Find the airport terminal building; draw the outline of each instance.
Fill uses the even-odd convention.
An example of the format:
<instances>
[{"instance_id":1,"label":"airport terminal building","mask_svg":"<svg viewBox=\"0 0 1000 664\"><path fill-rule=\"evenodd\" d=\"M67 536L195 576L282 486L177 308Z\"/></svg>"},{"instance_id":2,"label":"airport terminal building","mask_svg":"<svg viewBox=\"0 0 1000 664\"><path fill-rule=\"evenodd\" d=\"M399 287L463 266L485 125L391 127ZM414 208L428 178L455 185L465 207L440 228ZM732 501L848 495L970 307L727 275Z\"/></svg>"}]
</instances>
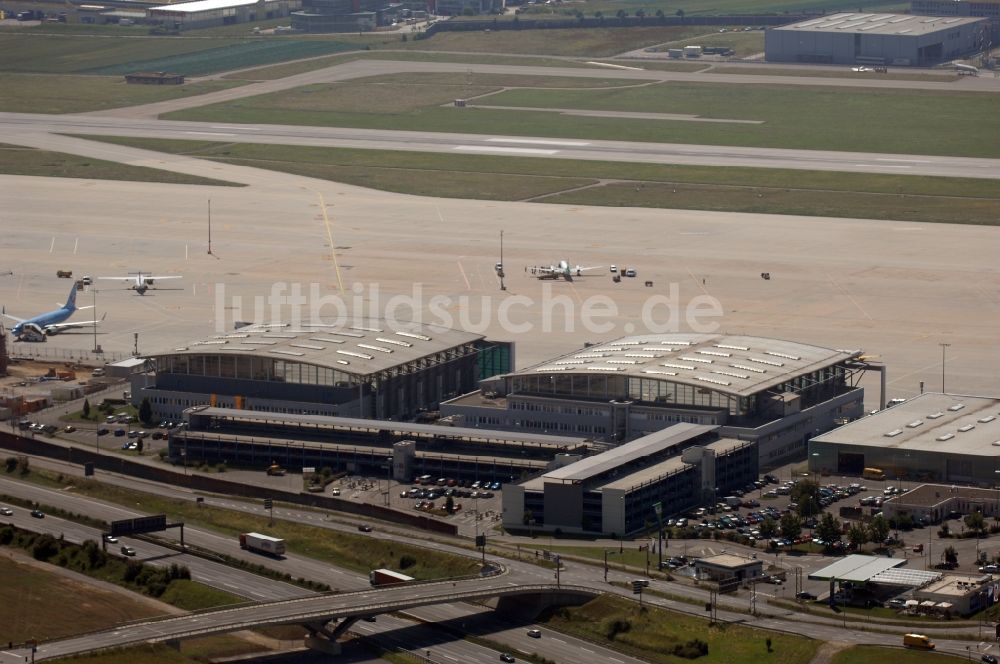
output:
<instances>
[{"instance_id":1,"label":"airport terminal building","mask_svg":"<svg viewBox=\"0 0 1000 664\"><path fill-rule=\"evenodd\" d=\"M809 443L809 467L812 472L862 475L864 468L879 468L889 479L968 484L991 487L1000 483L1000 399L937 393L926 393L907 401L813 438Z\"/></svg>"},{"instance_id":2,"label":"airport terminal building","mask_svg":"<svg viewBox=\"0 0 1000 664\"><path fill-rule=\"evenodd\" d=\"M765 59L769 62L780 62L855 65L931 66L981 51L990 43L990 20L981 18L946 17L867 13L839 13L768 29L765 34Z\"/></svg>"},{"instance_id":3,"label":"airport terminal building","mask_svg":"<svg viewBox=\"0 0 1000 664\"><path fill-rule=\"evenodd\" d=\"M720 435L756 443L762 469L804 456L808 439L863 415L863 389L856 384L867 367L859 351L836 350L781 340L735 335L703 334L653 334L627 337L586 347L552 360L482 381L480 390L442 403L441 414L453 416L462 426L543 432L548 434L587 436L599 441L622 443L683 422L720 427Z\"/></svg>"},{"instance_id":4,"label":"airport terminal building","mask_svg":"<svg viewBox=\"0 0 1000 664\"><path fill-rule=\"evenodd\" d=\"M627 535L648 529L657 523L656 504L664 518L715 500L758 479L757 447L752 442L720 438L718 426L680 423L593 456L575 460L567 456L568 463L516 485L506 484L503 493L503 524L507 528L583 534Z\"/></svg>"},{"instance_id":5,"label":"airport terminal building","mask_svg":"<svg viewBox=\"0 0 1000 664\"><path fill-rule=\"evenodd\" d=\"M298 330L285 323L245 326L234 331L146 356L149 372L132 376L132 402L138 404L148 396L158 419L178 419L187 407L207 405L268 412L357 417L387 420L411 418L426 410L435 410L442 400L471 390L484 378L510 371L513 361L513 344L487 341L480 335L432 325L402 324L391 328L375 321L364 326L304 324Z\"/></svg>"}]
</instances>

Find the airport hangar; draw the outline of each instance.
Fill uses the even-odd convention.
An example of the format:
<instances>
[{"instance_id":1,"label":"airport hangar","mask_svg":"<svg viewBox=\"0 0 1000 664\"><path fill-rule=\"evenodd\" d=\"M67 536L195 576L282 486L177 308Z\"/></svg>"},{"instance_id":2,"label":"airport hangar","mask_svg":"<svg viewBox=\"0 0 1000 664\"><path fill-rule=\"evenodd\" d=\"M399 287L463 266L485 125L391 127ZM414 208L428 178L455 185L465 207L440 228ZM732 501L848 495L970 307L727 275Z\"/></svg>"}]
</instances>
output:
<instances>
[{"instance_id":1,"label":"airport hangar","mask_svg":"<svg viewBox=\"0 0 1000 664\"><path fill-rule=\"evenodd\" d=\"M925 393L907 401L813 438L808 445L809 471L861 476L865 467L882 469L888 480L898 479L967 484L991 487L1000 482L1000 399L937 393Z\"/></svg>"},{"instance_id":2,"label":"airport hangar","mask_svg":"<svg viewBox=\"0 0 1000 664\"><path fill-rule=\"evenodd\" d=\"M256 324L146 356L147 372L132 375L132 402L138 406L147 396L158 419L179 419L186 408L200 405L223 406L253 411L356 417L384 420L408 419L437 408L441 400L470 391L483 378L510 371L514 360L512 343L486 341L483 336L438 326L403 323L366 322L362 324L329 325L304 323L293 327L287 323Z\"/></svg>"},{"instance_id":3,"label":"airport hangar","mask_svg":"<svg viewBox=\"0 0 1000 664\"><path fill-rule=\"evenodd\" d=\"M634 534L656 525L657 519L680 513L727 495L730 490L742 487L758 479L758 457L755 443L719 437L720 426L680 423L603 452L551 470L520 484L503 486L502 517L505 528L580 534L618 536Z\"/></svg>"},{"instance_id":4,"label":"airport hangar","mask_svg":"<svg viewBox=\"0 0 1000 664\"><path fill-rule=\"evenodd\" d=\"M147 11L151 22L164 24L179 29L189 29L248 22L289 16L292 11L299 8L301 0L196 0L189 2L182 2L151 7Z\"/></svg>"},{"instance_id":5,"label":"airport hangar","mask_svg":"<svg viewBox=\"0 0 1000 664\"><path fill-rule=\"evenodd\" d=\"M926 67L981 51L990 42L990 20L983 18L940 17L888 14L840 13L768 29L765 34L765 61L770 62L786 62L823 64L919 66Z\"/></svg>"},{"instance_id":6,"label":"airport hangar","mask_svg":"<svg viewBox=\"0 0 1000 664\"><path fill-rule=\"evenodd\" d=\"M767 469L804 456L808 439L863 415L863 388L856 385L866 369L884 371L883 367L867 364L860 351L835 350L782 340L736 335L704 334L648 334L592 345L552 360L482 381L478 391L441 403L441 414L451 416L462 426L588 436L597 441L621 443L682 422L719 426L721 436L757 443L760 468Z\"/></svg>"}]
</instances>

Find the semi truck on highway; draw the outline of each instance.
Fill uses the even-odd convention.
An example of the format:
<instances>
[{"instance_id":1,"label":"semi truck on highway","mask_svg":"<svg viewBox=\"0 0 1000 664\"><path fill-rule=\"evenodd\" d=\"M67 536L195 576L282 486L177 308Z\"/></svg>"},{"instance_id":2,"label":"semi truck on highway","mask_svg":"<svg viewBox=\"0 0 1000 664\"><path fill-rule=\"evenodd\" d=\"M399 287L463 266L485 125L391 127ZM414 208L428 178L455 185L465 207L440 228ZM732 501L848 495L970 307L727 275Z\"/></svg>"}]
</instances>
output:
<instances>
[{"instance_id":1,"label":"semi truck on highway","mask_svg":"<svg viewBox=\"0 0 1000 664\"><path fill-rule=\"evenodd\" d=\"M415 578L387 569L378 569L370 571L370 583L373 587L377 587L404 584L413 581Z\"/></svg>"},{"instance_id":2,"label":"semi truck on highway","mask_svg":"<svg viewBox=\"0 0 1000 664\"><path fill-rule=\"evenodd\" d=\"M258 553L262 553L274 556L281 556L285 554L286 549L284 540L266 535L257 533L244 533L239 535L239 541L241 548Z\"/></svg>"}]
</instances>

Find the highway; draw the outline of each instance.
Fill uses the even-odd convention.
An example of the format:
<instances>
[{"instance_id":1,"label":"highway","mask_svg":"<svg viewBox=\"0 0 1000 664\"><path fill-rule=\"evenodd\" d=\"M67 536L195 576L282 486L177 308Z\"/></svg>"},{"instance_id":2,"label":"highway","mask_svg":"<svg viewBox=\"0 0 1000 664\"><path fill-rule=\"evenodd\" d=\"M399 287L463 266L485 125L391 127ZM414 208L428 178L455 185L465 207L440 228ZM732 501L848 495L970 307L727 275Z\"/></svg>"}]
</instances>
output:
<instances>
[{"instance_id":1,"label":"highway","mask_svg":"<svg viewBox=\"0 0 1000 664\"><path fill-rule=\"evenodd\" d=\"M268 144L465 154L487 154L542 158L658 164L776 168L804 170L996 179L1000 177L1000 160L983 158L700 145L556 138L308 126L251 124L228 124L162 120L94 114L45 115L41 114L0 113L0 142L76 153L85 149L87 155L120 161L135 161L144 156L164 158L163 168L174 169L186 159L147 151L126 152L127 148L91 144L87 149L82 141L50 136L57 133Z\"/></svg>"},{"instance_id":2,"label":"highway","mask_svg":"<svg viewBox=\"0 0 1000 664\"><path fill-rule=\"evenodd\" d=\"M492 579L461 581L453 587L449 582L411 587L371 590L360 576L353 574L355 592L340 595L304 597L249 607L236 614L228 610L173 622L152 621L137 631L130 627L127 634L118 630L40 645L36 658L47 658L78 651L148 640L168 640L175 636L225 631L257 624L275 624L338 616L383 612L405 607L424 606L416 615L421 621L445 621L461 630L476 633L561 661L584 661L595 646L564 636L525 641L525 625L512 625L457 599L470 599L495 593L520 593L531 587L552 587L553 571L527 563L504 560L508 573ZM759 598L760 616L745 614L745 600L726 598L720 600L719 619L763 628L796 633L840 643L897 644L898 635L863 631L857 623L850 624L817 616L801 616L784 609L767 608L765 598ZM59 506L59 501L89 514L108 509L104 503L3 478L0 486L4 492ZM701 615L707 592L661 581L654 581L650 590L691 597L696 603L647 595L646 602L694 615ZM561 576L562 584L579 588L583 592L613 592L629 596L626 590L602 583L600 567L573 563L565 567ZM377 632L392 642L401 631L413 628L396 618L380 617L376 623L356 623L352 631ZM315 563L292 555L282 562L252 556L295 575L305 575ZM943 651L965 654L966 642L945 640L941 637L956 630L927 629ZM69 533L73 524L52 519L35 520L25 516L21 526L55 525ZM312 511L282 508L282 518L316 517ZM483 659L484 653L463 653L461 661L493 661L496 655ZM105 514L120 517L140 514L112 506ZM628 581L630 575L613 569L608 581ZM184 528L193 542L206 536L196 529ZM433 633L435 645L450 641L439 630ZM394 538L388 527L376 529L375 536ZM460 553L464 551L441 542L427 544ZM137 542L141 555L149 549L149 543ZM102 479L118 482L126 480L110 475ZM614 654L614 658L634 664L633 660ZM178 490L163 486L166 495ZM17 659L3 659L6 653L0 653L0 663ZM196 558L185 555L183 565ZM345 529L345 524L322 524ZM16 651L9 656L20 657L23 653ZM413 639L402 641L414 645Z\"/></svg>"}]
</instances>

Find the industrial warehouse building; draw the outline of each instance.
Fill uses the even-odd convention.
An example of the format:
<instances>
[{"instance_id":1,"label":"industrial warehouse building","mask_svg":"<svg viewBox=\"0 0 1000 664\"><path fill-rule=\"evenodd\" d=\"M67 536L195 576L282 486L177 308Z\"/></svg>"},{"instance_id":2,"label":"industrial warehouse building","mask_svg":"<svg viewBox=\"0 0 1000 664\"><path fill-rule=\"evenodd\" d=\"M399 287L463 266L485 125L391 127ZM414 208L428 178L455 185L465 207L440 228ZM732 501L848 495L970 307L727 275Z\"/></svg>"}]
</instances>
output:
<instances>
[{"instance_id":1,"label":"industrial warehouse building","mask_svg":"<svg viewBox=\"0 0 1000 664\"><path fill-rule=\"evenodd\" d=\"M765 33L765 57L768 62L787 62L859 65L929 66L978 52L989 44L990 24L988 19L865 13L840 13L769 29Z\"/></svg>"},{"instance_id":2,"label":"industrial warehouse building","mask_svg":"<svg viewBox=\"0 0 1000 664\"><path fill-rule=\"evenodd\" d=\"M969 484L992 487L997 484L1000 459L1000 400L993 398L927 393L813 438L809 443L808 466L812 472L862 475L865 468L879 468L890 479Z\"/></svg>"},{"instance_id":3,"label":"industrial warehouse building","mask_svg":"<svg viewBox=\"0 0 1000 664\"><path fill-rule=\"evenodd\" d=\"M298 330L284 323L245 326L235 331L146 356L150 372L132 376L132 400L136 405L148 397L158 419L178 419L186 408L199 405L223 406L256 411L358 417L388 420L411 418L426 410L434 410L443 399L471 390L481 379L511 370L513 359L512 344L487 342L482 336L437 326L410 324L396 325L394 330L382 324L328 326L304 324Z\"/></svg>"},{"instance_id":4,"label":"industrial warehouse building","mask_svg":"<svg viewBox=\"0 0 1000 664\"><path fill-rule=\"evenodd\" d=\"M1000 24L1000 0L976 0L972 1L964 0L911 0L910 10L912 14L931 16L983 17L991 19L995 28Z\"/></svg>"},{"instance_id":5,"label":"industrial warehouse building","mask_svg":"<svg viewBox=\"0 0 1000 664\"><path fill-rule=\"evenodd\" d=\"M291 470L328 467L335 471L379 477L390 476L399 482L410 482L413 478L424 474L472 482L486 480L507 483L535 475L553 466L557 458L577 460L593 451L584 439L526 433L496 432L435 425L325 416L260 412L235 409L198 406L184 412L186 427L173 429L168 436L168 456L176 462L223 464L234 467L263 469L275 463Z\"/></svg>"},{"instance_id":6,"label":"industrial warehouse building","mask_svg":"<svg viewBox=\"0 0 1000 664\"><path fill-rule=\"evenodd\" d=\"M715 499L758 478L757 452L753 443L719 437L719 426L678 423L634 441L546 472L521 484L505 486L503 494L503 523L506 528L526 528L552 532L627 535L649 528L657 519L656 508L664 516L679 513Z\"/></svg>"},{"instance_id":7,"label":"industrial warehouse building","mask_svg":"<svg viewBox=\"0 0 1000 664\"><path fill-rule=\"evenodd\" d=\"M787 341L745 336L702 334L652 334L625 338L590 346L552 360L481 382L481 390L440 404L442 415L454 416L462 426L588 436L598 440L619 444L682 422L718 426L720 436L756 442L762 468L774 467L792 459L804 457L807 441L820 433L863 415L863 389L856 386L861 374L871 367L863 361L861 351L836 350Z\"/></svg>"},{"instance_id":8,"label":"industrial warehouse building","mask_svg":"<svg viewBox=\"0 0 1000 664\"><path fill-rule=\"evenodd\" d=\"M199 28L248 22L288 16L291 11L299 8L301 0L196 0L192 2L183 2L152 7L147 11L151 22L164 24L172 28L183 29Z\"/></svg>"}]
</instances>

